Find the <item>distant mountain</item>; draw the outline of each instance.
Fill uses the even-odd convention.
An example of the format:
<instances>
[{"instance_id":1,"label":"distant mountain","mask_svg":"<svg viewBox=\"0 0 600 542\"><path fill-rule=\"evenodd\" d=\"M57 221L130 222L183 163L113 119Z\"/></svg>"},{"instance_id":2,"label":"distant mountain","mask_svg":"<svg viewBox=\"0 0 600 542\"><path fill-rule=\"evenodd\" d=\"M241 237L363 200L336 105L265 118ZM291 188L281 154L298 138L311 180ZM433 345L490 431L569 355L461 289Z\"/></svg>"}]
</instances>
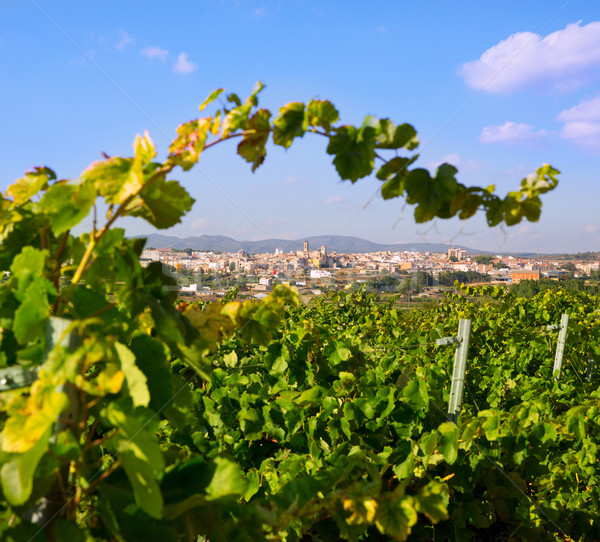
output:
<instances>
[{"instance_id":1,"label":"distant mountain","mask_svg":"<svg viewBox=\"0 0 600 542\"><path fill-rule=\"evenodd\" d=\"M137 237L147 237L146 247L183 249L188 248L196 250L202 250L224 252L236 252L242 249L252 254L273 253L277 249L287 252L302 250L304 245L304 241L308 241L310 250L319 249L322 245L326 246L328 252L349 253L361 253L387 251L396 252L406 251L421 252L446 252L451 245L436 243L381 244L356 237L331 235L310 237L294 240L270 239L255 241L238 241L226 236L212 235L193 236L184 238L159 234L151 234ZM453 245L459 248L463 248L472 254L483 254L487 252L473 249L459 245Z\"/></svg>"}]
</instances>

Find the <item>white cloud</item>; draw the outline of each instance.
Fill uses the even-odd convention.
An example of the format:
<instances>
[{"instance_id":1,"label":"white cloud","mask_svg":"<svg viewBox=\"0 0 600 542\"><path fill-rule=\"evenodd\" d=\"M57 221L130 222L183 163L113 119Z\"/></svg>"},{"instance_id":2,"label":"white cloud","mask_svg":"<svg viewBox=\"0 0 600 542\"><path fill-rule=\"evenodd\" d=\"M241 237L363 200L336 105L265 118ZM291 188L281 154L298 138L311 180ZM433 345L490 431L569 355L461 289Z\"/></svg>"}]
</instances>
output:
<instances>
[{"instance_id":1,"label":"white cloud","mask_svg":"<svg viewBox=\"0 0 600 542\"><path fill-rule=\"evenodd\" d=\"M173 69L174 72L184 74L188 74L194 72L199 66L195 63L189 60L188 61L189 55L186 53L181 52L178 56L177 60Z\"/></svg>"},{"instance_id":2,"label":"white cloud","mask_svg":"<svg viewBox=\"0 0 600 542\"><path fill-rule=\"evenodd\" d=\"M164 62L168 55L168 51L159 47L153 46L147 46L139 53L143 56L150 59L157 59Z\"/></svg>"},{"instance_id":3,"label":"white cloud","mask_svg":"<svg viewBox=\"0 0 600 542\"><path fill-rule=\"evenodd\" d=\"M383 33L387 32L387 27L383 26L380 26L376 28L377 33L378 32Z\"/></svg>"},{"instance_id":4,"label":"white cloud","mask_svg":"<svg viewBox=\"0 0 600 542\"><path fill-rule=\"evenodd\" d=\"M508 94L526 88L536 87L545 90L564 92L580 87L597 76L600 65L600 20L583 26L580 21L544 37L530 32L519 32L514 34L485 51L478 60L467 62L460 67L459 72L469 86L478 90L484 88L487 92Z\"/></svg>"},{"instance_id":5,"label":"white cloud","mask_svg":"<svg viewBox=\"0 0 600 542\"><path fill-rule=\"evenodd\" d=\"M127 32L120 28L119 32L120 36L118 41L115 46L117 50L123 50L130 44L134 43L134 39L130 36L129 36Z\"/></svg>"},{"instance_id":6,"label":"white cloud","mask_svg":"<svg viewBox=\"0 0 600 542\"><path fill-rule=\"evenodd\" d=\"M340 196L330 196L326 198L324 202L327 205L331 205L341 203L343 200L344 199Z\"/></svg>"},{"instance_id":7,"label":"white cloud","mask_svg":"<svg viewBox=\"0 0 600 542\"><path fill-rule=\"evenodd\" d=\"M525 123L519 123L507 121L502 126L490 126L484 127L478 141L482 143L501 143L509 146L516 145L523 145L533 146L549 136L550 132L543 130L534 131L533 127Z\"/></svg>"},{"instance_id":8,"label":"white cloud","mask_svg":"<svg viewBox=\"0 0 600 542\"><path fill-rule=\"evenodd\" d=\"M599 229L598 226L594 225L587 225L584 230L588 234L595 234L598 230Z\"/></svg>"},{"instance_id":9,"label":"white cloud","mask_svg":"<svg viewBox=\"0 0 600 542\"><path fill-rule=\"evenodd\" d=\"M253 17L257 18L262 17L265 13L266 9L263 5L262 7L255 8L253 12Z\"/></svg>"},{"instance_id":10,"label":"white cloud","mask_svg":"<svg viewBox=\"0 0 600 542\"><path fill-rule=\"evenodd\" d=\"M561 133L561 137L572 140L577 144L592 151L596 154L600 154L600 94L593 98L581 101L578 105L563 111L558 115L557 120L564 123Z\"/></svg>"}]
</instances>

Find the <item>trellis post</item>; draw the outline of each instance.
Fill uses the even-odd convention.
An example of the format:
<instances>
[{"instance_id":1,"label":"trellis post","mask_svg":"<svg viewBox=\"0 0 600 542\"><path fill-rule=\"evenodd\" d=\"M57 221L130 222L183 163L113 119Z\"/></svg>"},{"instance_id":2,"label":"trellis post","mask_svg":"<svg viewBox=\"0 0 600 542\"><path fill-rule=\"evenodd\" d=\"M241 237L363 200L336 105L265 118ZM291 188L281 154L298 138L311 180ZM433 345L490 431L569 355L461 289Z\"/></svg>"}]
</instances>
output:
<instances>
[{"instance_id":1,"label":"trellis post","mask_svg":"<svg viewBox=\"0 0 600 542\"><path fill-rule=\"evenodd\" d=\"M569 318L569 314L562 314L561 318L560 327L558 338L555 358L553 370L553 375L555 380L560 380L560 375L565 346L568 328Z\"/></svg>"},{"instance_id":2,"label":"trellis post","mask_svg":"<svg viewBox=\"0 0 600 542\"><path fill-rule=\"evenodd\" d=\"M585 377L585 381L590 382L592 377L593 372L595 363L595 358L591 356L588 360L588 363Z\"/></svg>"},{"instance_id":3,"label":"trellis post","mask_svg":"<svg viewBox=\"0 0 600 542\"><path fill-rule=\"evenodd\" d=\"M470 319L460 319L459 324L457 337L445 337L437 340L436 344L441 345L456 344L455 356L448 410L448 418L455 423L459 416L462 405L464 383L472 323Z\"/></svg>"}]
</instances>

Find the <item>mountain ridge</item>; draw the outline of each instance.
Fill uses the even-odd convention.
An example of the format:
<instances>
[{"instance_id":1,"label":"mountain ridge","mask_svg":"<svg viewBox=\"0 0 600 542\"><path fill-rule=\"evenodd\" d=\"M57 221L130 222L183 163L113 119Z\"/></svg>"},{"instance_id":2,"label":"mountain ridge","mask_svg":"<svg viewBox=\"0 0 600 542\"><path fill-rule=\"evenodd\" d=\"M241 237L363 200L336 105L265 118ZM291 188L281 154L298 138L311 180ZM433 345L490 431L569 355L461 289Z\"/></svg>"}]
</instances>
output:
<instances>
[{"instance_id":1,"label":"mountain ridge","mask_svg":"<svg viewBox=\"0 0 600 542\"><path fill-rule=\"evenodd\" d=\"M446 252L450 246L464 249L473 254L485 254L489 252L458 245L452 245L440 243L379 243L352 236L327 235L311 236L295 240L275 239L267 239L256 241L239 241L223 235L209 235L191 236L184 238L153 233L148 235L139 235L134 237L143 237L147 238L146 247L184 249L202 250L220 252L237 252L241 250L255 254L272 253L277 249L287 252L302 250L304 245L304 241L308 241L310 250L319 249L322 245L326 246L328 252L347 253L388 252Z\"/></svg>"}]
</instances>

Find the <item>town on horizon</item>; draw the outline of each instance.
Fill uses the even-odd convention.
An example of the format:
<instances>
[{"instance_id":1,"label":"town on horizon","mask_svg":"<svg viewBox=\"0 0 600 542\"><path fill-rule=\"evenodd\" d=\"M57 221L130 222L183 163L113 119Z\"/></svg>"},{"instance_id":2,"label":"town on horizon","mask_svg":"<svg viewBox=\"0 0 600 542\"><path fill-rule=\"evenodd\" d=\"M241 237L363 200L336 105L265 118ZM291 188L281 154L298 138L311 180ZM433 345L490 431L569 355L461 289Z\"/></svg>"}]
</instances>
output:
<instances>
[{"instance_id":1,"label":"town on horizon","mask_svg":"<svg viewBox=\"0 0 600 542\"><path fill-rule=\"evenodd\" d=\"M315 296L332 287L346 288L353 282L365 282L367 278L376 275L398 276L403 275L407 277L419 273L427 277L426 286L436 286L440 284L440 278L447 274L472 273L473 277L481 276L482 282L501 284L516 284L523 280L538 280L542 279L563 280L570 277L584 277L600 270L600 259L590 254L578 259L537 257L529 258L510 255L484 255L470 254L466 249L450 246L445 252L385 251L366 253L341 253L328 250L325 244L313 249L307 239L300 250L284 251L280 250L259 254L250 254L245 250L230 252L166 248L145 248L140 257L142 265L146 266L153 262L160 262L168 270L178 276L188 277L181 283L180 291L204 295L215 294L214 279L218 277L243 277L243 287L259 295L271 290L275 282L288 283L300 287L308 287ZM237 282L226 280L225 285L219 280L221 294Z\"/></svg>"}]
</instances>

